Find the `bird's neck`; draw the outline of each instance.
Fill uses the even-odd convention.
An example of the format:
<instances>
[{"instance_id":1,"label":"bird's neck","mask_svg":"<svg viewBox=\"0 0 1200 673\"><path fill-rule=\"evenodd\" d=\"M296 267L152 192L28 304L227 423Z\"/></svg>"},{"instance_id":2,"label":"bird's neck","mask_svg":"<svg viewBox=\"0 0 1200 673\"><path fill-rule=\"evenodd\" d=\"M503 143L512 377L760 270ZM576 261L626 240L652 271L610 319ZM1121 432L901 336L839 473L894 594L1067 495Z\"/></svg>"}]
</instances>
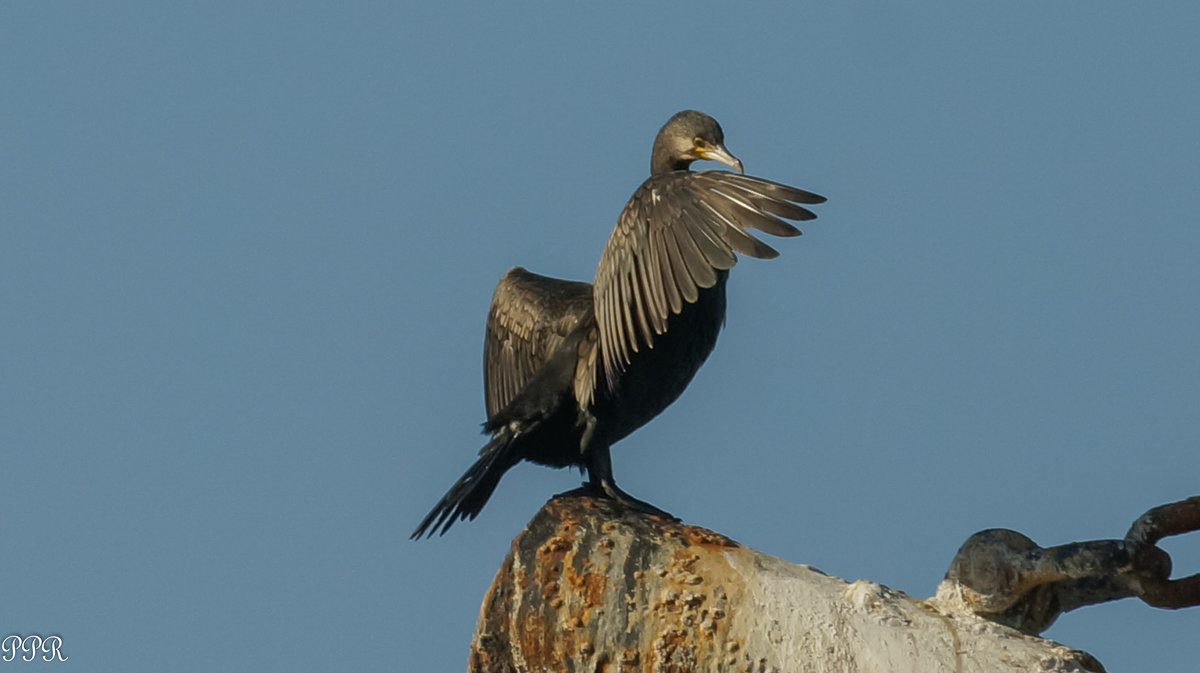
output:
<instances>
[{"instance_id":1,"label":"bird's neck","mask_svg":"<svg viewBox=\"0 0 1200 673\"><path fill-rule=\"evenodd\" d=\"M651 164L651 175L653 176L680 170L688 170L694 160L689 158L679 158L671 154L666 148L660 147L655 147L652 153Z\"/></svg>"}]
</instances>

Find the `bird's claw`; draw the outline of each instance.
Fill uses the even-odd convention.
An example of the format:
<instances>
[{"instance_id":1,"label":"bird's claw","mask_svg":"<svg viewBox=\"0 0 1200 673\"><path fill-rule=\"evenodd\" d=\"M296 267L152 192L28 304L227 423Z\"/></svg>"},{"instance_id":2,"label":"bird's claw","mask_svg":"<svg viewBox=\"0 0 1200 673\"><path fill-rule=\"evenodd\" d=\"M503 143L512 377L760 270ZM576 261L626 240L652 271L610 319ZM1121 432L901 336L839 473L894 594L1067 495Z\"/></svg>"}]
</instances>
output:
<instances>
[{"instance_id":1,"label":"bird's claw","mask_svg":"<svg viewBox=\"0 0 1200 673\"><path fill-rule=\"evenodd\" d=\"M599 486L605 495L627 509L663 518L670 521L679 522L679 518L649 503L634 497L621 489L614 483L608 480L601 480Z\"/></svg>"}]
</instances>

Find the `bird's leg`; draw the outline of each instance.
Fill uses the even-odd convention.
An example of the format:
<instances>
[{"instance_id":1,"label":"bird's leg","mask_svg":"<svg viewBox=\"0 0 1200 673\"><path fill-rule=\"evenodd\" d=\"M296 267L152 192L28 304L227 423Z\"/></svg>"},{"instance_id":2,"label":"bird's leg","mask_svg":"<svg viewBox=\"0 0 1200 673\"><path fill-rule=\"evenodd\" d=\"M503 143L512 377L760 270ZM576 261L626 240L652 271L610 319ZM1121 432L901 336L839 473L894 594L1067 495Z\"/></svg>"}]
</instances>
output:
<instances>
[{"instance_id":1,"label":"bird's leg","mask_svg":"<svg viewBox=\"0 0 1200 673\"><path fill-rule=\"evenodd\" d=\"M599 446L588 446L585 451L585 462L589 477L589 481L592 486L600 489L610 498L626 508L645 513L662 517L672 521L680 520L669 513L641 500L637 499L625 492L617 486L612 474L610 451L607 443ZM585 436L590 436L590 432L585 431Z\"/></svg>"}]
</instances>

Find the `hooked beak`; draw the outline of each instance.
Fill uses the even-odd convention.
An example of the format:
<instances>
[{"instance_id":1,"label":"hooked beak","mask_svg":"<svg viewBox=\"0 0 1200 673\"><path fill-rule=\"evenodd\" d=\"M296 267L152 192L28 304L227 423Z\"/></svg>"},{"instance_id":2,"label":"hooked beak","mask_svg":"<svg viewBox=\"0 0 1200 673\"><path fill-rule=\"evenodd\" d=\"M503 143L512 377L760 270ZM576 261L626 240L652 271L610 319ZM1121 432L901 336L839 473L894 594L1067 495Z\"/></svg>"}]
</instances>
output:
<instances>
[{"instance_id":1,"label":"hooked beak","mask_svg":"<svg viewBox=\"0 0 1200 673\"><path fill-rule=\"evenodd\" d=\"M722 145L711 145L704 148L698 148L698 154L702 159L721 162L735 169L740 173L744 173L742 162L734 156Z\"/></svg>"}]
</instances>

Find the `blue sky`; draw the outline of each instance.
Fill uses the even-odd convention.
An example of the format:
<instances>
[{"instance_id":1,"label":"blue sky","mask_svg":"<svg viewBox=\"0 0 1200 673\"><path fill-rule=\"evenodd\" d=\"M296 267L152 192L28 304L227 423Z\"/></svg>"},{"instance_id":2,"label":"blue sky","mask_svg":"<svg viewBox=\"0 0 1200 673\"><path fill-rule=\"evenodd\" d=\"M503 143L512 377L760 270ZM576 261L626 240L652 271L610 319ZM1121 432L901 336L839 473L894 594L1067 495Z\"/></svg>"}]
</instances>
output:
<instances>
[{"instance_id":1,"label":"blue sky","mask_svg":"<svg viewBox=\"0 0 1200 673\"><path fill-rule=\"evenodd\" d=\"M1200 228L1200 85L1195 35L1200 6L1114 3L624 3L587 6L367 3L5 3L0 13L0 451L4 466L0 496L0 631L59 634L77 670L462 670L480 601L512 538L550 495L577 486L579 474L522 465L510 472L479 519L420 544L406 537L482 445L481 333L494 282L514 264L554 276L589 280L618 211L646 174L655 131L676 110L696 107L717 117L748 172L823 193L831 200L774 261L745 260L732 271L728 324L711 359L673 408L613 449L616 478L632 494L765 551L851 580L866 577L918 596L930 595L960 543L980 528L1013 527L1045 545L1118 537L1145 508L1200 493ZM1128 600L1067 614L1046 635L1094 654L1111 670L1194 671L1200 609L1168 613ZM1200 571L1200 538L1168 541L1180 573Z\"/></svg>"}]
</instances>

